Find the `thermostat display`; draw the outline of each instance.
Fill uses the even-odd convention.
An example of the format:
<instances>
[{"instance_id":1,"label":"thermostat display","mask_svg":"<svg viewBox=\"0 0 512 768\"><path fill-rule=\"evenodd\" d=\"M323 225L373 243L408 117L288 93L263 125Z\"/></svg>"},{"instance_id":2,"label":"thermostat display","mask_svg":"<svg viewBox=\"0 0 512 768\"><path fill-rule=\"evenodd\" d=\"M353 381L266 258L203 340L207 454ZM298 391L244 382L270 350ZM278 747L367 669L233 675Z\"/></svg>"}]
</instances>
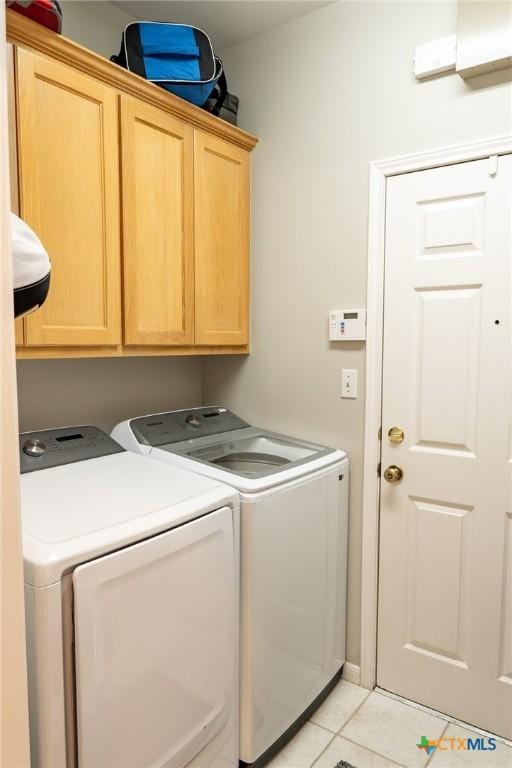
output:
<instances>
[{"instance_id":1,"label":"thermostat display","mask_svg":"<svg viewBox=\"0 0 512 768\"><path fill-rule=\"evenodd\" d=\"M366 309L358 309L356 310L331 310L329 313L329 341L358 341L366 339Z\"/></svg>"}]
</instances>

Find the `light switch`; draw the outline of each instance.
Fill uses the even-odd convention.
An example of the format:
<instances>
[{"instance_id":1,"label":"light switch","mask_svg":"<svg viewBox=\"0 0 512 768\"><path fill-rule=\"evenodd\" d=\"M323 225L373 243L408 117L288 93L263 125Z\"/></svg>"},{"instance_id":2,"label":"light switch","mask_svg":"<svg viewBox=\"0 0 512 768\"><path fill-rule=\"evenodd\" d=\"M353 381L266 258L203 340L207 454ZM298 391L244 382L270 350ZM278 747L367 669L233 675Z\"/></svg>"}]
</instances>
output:
<instances>
[{"instance_id":1,"label":"light switch","mask_svg":"<svg viewBox=\"0 0 512 768\"><path fill-rule=\"evenodd\" d=\"M341 396L342 398L355 399L357 398L357 369L342 369L342 377Z\"/></svg>"}]
</instances>

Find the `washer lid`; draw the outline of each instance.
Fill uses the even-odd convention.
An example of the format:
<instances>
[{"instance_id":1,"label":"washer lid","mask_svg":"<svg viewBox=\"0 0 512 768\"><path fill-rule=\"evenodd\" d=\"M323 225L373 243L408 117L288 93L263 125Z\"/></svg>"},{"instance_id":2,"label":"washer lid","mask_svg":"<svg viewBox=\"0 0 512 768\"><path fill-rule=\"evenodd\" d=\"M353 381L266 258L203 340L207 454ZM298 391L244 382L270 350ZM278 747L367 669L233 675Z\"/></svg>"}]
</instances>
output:
<instances>
[{"instance_id":1,"label":"washer lid","mask_svg":"<svg viewBox=\"0 0 512 768\"><path fill-rule=\"evenodd\" d=\"M124 452L29 473L21 476L21 501L25 579L29 583L40 586L58 581L64 571L76 564L178 525L226 505L237 506L238 498L232 489L205 477L152 461L143 456Z\"/></svg>"}]
</instances>

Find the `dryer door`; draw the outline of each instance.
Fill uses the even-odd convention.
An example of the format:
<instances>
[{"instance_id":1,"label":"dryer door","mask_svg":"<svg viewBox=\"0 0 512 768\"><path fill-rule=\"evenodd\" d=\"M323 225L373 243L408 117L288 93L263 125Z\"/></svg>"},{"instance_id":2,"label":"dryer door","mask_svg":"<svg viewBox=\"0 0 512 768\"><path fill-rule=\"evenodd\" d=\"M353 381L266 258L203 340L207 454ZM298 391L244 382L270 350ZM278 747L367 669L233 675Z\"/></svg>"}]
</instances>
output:
<instances>
[{"instance_id":1,"label":"dryer door","mask_svg":"<svg viewBox=\"0 0 512 768\"><path fill-rule=\"evenodd\" d=\"M237 621L237 595L232 511L224 508L177 528L78 567L74 572L75 649L77 706L78 765L89 768L180 768L208 744L229 720L236 705ZM220 765L219 754L213 755L200 765Z\"/></svg>"}]
</instances>

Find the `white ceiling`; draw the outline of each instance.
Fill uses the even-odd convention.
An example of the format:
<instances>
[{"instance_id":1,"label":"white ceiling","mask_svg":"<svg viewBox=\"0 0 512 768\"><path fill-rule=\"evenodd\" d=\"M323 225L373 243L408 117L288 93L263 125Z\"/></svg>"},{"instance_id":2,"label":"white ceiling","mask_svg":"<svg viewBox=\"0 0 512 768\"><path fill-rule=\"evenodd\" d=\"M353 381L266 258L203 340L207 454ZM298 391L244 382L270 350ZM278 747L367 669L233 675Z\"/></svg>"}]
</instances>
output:
<instances>
[{"instance_id":1,"label":"white ceiling","mask_svg":"<svg viewBox=\"0 0 512 768\"><path fill-rule=\"evenodd\" d=\"M118 0L112 3L138 20L170 21L189 24L199 27L209 34L217 51L228 46L259 34L271 28L335 2L335 0L157 0Z\"/></svg>"}]
</instances>

